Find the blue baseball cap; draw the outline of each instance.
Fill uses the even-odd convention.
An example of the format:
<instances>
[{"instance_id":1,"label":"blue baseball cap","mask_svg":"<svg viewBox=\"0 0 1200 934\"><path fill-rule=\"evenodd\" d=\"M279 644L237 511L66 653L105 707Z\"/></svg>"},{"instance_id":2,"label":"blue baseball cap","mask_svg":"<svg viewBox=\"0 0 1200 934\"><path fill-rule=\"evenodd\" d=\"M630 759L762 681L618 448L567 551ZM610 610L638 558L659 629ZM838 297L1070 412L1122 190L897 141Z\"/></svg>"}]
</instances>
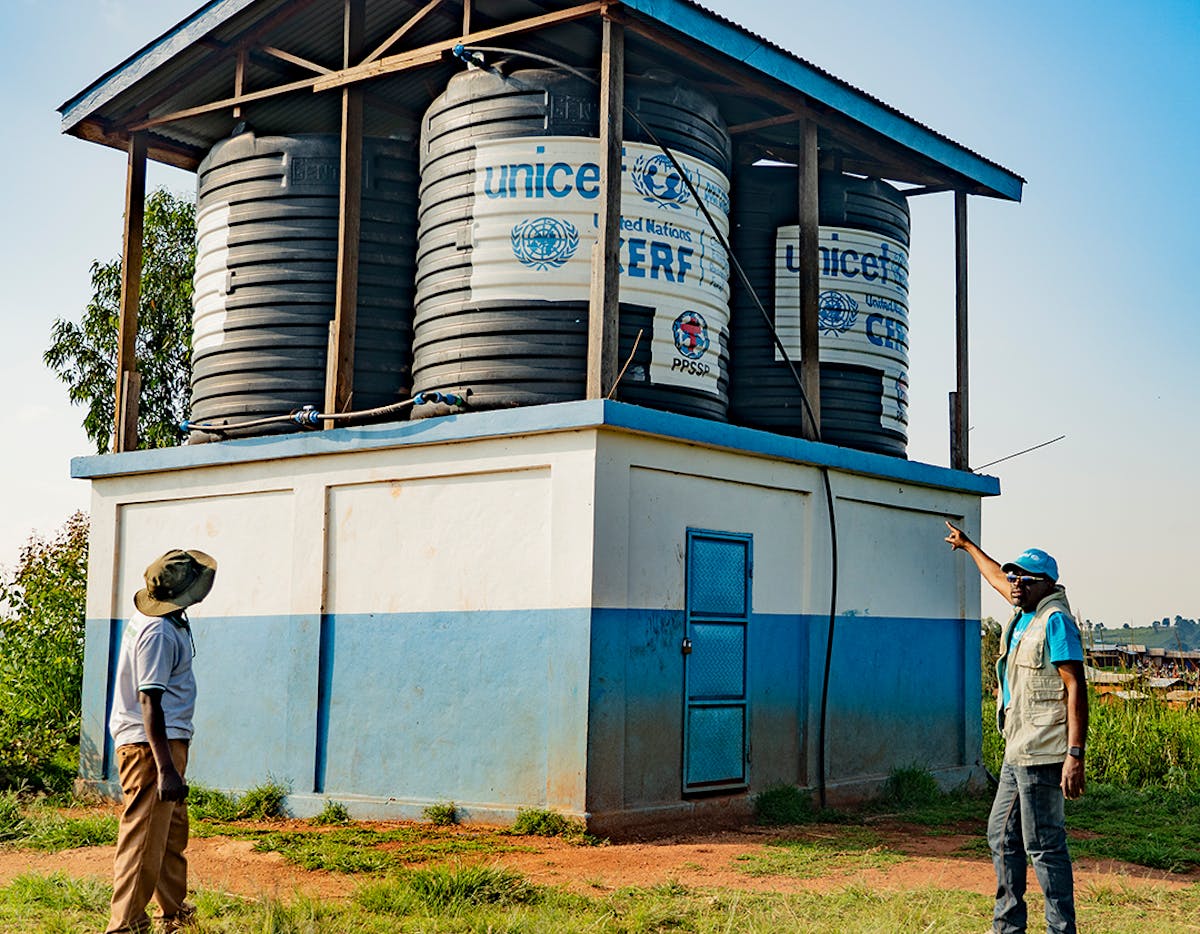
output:
<instances>
[{"instance_id":1,"label":"blue baseball cap","mask_svg":"<svg viewBox=\"0 0 1200 934\"><path fill-rule=\"evenodd\" d=\"M1012 571L1023 571L1029 574L1043 575L1056 583L1058 579L1058 570L1057 563L1053 557L1041 549L1031 548L1026 550L1014 560L1003 565L1002 569L1005 573Z\"/></svg>"}]
</instances>

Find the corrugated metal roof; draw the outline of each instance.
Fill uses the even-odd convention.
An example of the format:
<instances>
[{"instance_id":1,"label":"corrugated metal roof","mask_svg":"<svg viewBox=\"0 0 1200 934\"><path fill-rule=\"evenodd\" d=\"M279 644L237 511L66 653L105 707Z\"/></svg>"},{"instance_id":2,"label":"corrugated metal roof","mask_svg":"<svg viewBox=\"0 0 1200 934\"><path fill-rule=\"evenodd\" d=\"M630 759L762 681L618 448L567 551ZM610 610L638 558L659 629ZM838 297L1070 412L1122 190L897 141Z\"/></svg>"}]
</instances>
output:
<instances>
[{"instance_id":1,"label":"corrugated metal roof","mask_svg":"<svg viewBox=\"0 0 1200 934\"><path fill-rule=\"evenodd\" d=\"M871 94L850 84L822 68L693 0L624 0L628 4L669 25L672 19L671 8L681 6L692 8L718 23L751 39L775 55L787 59L811 73L813 79L793 84L797 89L866 122L877 123L880 115L870 112L875 109L890 115L921 134L925 134L1013 179L1016 188L1010 188L1012 200L1020 200L1021 188L1026 179L907 115ZM736 53L727 50L745 64L764 70L763 66L755 63L759 49L738 49ZM845 109L845 96L827 91L838 89L858 99L863 106L852 111ZM704 35L694 34L699 41L705 41ZM832 87L825 89L820 86L826 82Z\"/></svg>"},{"instance_id":2,"label":"corrugated metal roof","mask_svg":"<svg viewBox=\"0 0 1200 934\"><path fill-rule=\"evenodd\" d=\"M828 118L822 124L822 146L854 153L866 172L916 184L936 184L1019 201L1024 179L825 71L691 0L629 0L612 8L628 15L627 69L673 67L717 96L728 123L749 124L785 113L778 100L759 99L732 83L725 63L714 76L711 62L726 63L750 85L767 86L800 96ZM236 57L230 47L269 23L262 42L331 70L341 67L341 3L334 0L213 0L61 105L64 132L122 147L131 128L157 117L232 98ZM367 107L369 135L409 136L425 108L460 64L444 60L425 68L374 79L364 85L375 105ZM246 104L243 109L260 132L335 132L338 127L338 96L302 85L294 93ZM155 158L190 166L232 128L234 120L229 108L192 115L152 128L151 152ZM599 59L599 18L556 24L503 42L587 67ZM584 0L476 0L472 15L475 30L582 6ZM368 8L368 46L382 41L423 6L423 0L372 0ZM395 52L449 40L461 33L461 8L437 9L412 29ZM259 53L248 60L246 90L316 78L312 70ZM765 151L794 146L794 128L767 127L744 136ZM674 49L665 48L653 30L673 37ZM680 41L697 54L682 54ZM865 137L873 142L865 151L860 144Z\"/></svg>"}]
</instances>

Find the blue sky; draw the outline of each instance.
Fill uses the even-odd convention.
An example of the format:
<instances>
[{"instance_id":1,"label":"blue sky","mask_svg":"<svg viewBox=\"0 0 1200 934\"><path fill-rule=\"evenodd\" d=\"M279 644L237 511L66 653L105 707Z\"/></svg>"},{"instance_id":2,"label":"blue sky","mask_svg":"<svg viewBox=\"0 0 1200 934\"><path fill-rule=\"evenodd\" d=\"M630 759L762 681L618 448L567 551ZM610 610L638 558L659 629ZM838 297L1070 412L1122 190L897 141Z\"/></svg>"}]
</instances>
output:
<instances>
[{"instance_id":1,"label":"blue sky","mask_svg":"<svg viewBox=\"0 0 1200 934\"><path fill-rule=\"evenodd\" d=\"M1200 3L1193 1L977 4L864 0L852 5L780 4L763 0L711 0L710 8L785 47L1028 179L1021 205L970 198L971 462L981 464L1065 433L1066 440L987 470L1001 478L1003 496L984 503L983 546L1001 560L1035 544L1057 555L1071 598L1082 615L1115 626L1170 615L1200 616L1200 576L1194 568L1200 504L1200 390L1193 363L1200 348L1200 309L1195 288L1199 198L1193 169L1200 146ZM69 479L69 457L91 452L64 390L40 363L55 316L77 316L90 295L89 263L119 253L124 177L123 154L60 135L57 106L196 8L199 0L7 0L0 9L0 87L10 128L0 154L5 223L1 226L0 367L8 435L0 472L10 493L0 516L0 564L11 564L30 530L53 531L74 508L88 508L88 484ZM948 461L947 394L953 387L953 212L950 194L913 199L909 456L940 465ZM189 194L192 176L160 168L150 181ZM983 613L1002 616L1005 603L988 591Z\"/></svg>"}]
</instances>

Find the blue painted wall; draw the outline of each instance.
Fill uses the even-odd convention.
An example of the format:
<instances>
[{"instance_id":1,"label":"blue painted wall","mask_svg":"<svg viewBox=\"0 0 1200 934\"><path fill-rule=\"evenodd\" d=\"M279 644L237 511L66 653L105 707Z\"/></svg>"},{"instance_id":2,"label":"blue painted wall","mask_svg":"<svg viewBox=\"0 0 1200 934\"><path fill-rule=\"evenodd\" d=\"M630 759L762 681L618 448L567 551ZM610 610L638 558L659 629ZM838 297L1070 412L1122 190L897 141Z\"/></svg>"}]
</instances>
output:
<instances>
[{"instance_id":1,"label":"blue painted wall","mask_svg":"<svg viewBox=\"0 0 1200 934\"><path fill-rule=\"evenodd\" d=\"M893 768L915 764L938 770L966 765L966 717L978 715L978 688L972 693L964 683L963 654L978 669L978 640L964 639L970 627L964 621L840 616L836 622L830 678L827 760L829 782L887 775ZM595 610L591 635L591 705L588 716L588 811L600 813L668 805L682 798L683 662L680 647L684 632L683 611ZM815 615L753 614L749 625L747 653L751 758L747 768L751 793L781 783L816 786L816 749L828 618Z\"/></svg>"}]
</instances>

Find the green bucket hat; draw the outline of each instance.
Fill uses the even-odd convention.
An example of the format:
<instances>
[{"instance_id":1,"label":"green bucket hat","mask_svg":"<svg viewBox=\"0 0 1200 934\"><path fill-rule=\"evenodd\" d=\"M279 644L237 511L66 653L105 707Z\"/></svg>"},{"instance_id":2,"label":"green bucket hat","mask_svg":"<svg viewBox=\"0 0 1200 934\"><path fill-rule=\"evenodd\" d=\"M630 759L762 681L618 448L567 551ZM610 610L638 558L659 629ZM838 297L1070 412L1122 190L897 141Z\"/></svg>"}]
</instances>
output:
<instances>
[{"instance_id":1,"label":"green bucket hat","mask_svg":"<svg viewBox=\"0 0 1200 934\"><path fill-rule=\"evenodd\" d=\"M145 615L162 617L204 600L213 585L217 565L215 559L201 551L176 549L167 552L149 565L144 574L146 586L135 594L134 601L136 608Z\"/></svg>"}]
</instances>

